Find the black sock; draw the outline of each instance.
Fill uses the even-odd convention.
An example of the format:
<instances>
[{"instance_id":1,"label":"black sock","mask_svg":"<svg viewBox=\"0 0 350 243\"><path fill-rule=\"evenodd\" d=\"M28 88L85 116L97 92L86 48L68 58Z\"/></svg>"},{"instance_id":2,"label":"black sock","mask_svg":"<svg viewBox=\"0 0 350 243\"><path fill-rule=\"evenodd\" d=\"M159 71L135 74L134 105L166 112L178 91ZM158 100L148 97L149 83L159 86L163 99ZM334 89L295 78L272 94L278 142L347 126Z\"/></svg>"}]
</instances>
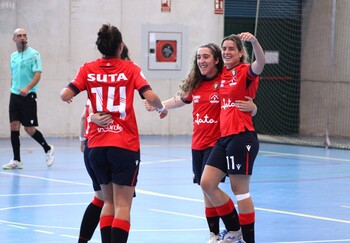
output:
<instances>
[{"instance_id":1,"label":"black sock","mask_svg":"<svg viewBox=\"0 0 350 243\"><path fill-rule=\"evenodd\" d=\"M79 238L79 243L84 243L90 240L91 239L98 224L100 219L100 215L102 208L96 205L91 202L86 209L81 223Z\"/></svg>"},{"instance_id":2,"label":"black sock","mask_svg":"<svg viewBox=\"0 0 350 243\"><path fill-rule=\"evenodd\" d=\"M106 215L100 218L100 227L101 237L102 243L111 243L112 237L112 225L114 218L114 216L112 215Z\"/></svg>"},{"instance_id":3,"label":"black sock","mask_svg":"<svg viewBox=\"0 0 350 243\"><path fill-rule=\"evenodd\" d=\"M51 148L47 143L42 134L39 130L36 130L32 137L35 140L44 148L45 153L47 153Z\"/></svg>"},{"instance_id":4,"label":"black sock","mask_svg":"<svg viewBox=\"0 0 350 243\"><path fill-rule=\"evenodd\" d=\"M112 231L112 241L110 242L117 243L126 243L128 238L129 233L120 228L114 228L113 226Z\"/></svg>"},{"instance_id":5,"label":"black sock","mask_svg":"<svg viewBox=\"0 0 350 243\"><path fill-rule=\"evenodd\" d=\"M111 241L112 239L112 235L111 231L112 227L111 226L108 226L104 227L100 229L101 235L101 237L102 243L110 243L113 241Z\"/></svg>"},{"instance_id":6,"label":"black sock","mask_svg":"<svg viewBox=\"0 0 350 243\"><path fill-rule=\"evenodd\" d=\"M240 229L240 225L239 223L237 211L234 209L232 212L226 215L222 216L221 217L224 223L227 230L230 231L238 231Z\"/></svg>"},{"instance_id":7,"label":"black sock","mask_svg":"<svg viewBox=\"0 0 350 243\"><path fill-rule=\"evenodd\" d=\"M254 228L254 221L253 223L245 225L241 225L242 232L243 238L246 243L255 243Z\"/></svg>"},{"instance_id":8,"label":"black sock","mask_svg":"<svg viewBox=\"0 0 350 243\"><path fill-rule=\"evenodd\" d=\"M219 223L220 217L218 216L214 217L207 217L207 221L210 231L211 232L215 234L215 235L219 234L220 229L219 228Z\"/></svg>"},{"instance_id":9,"label":"black sock","mask_svg":"<svg viewBox=\"0 0 350 243\"><path fill-rule=\"evenodd\" d=\"M226 230L229 231L236 231L240 230L240 224L237 211L236 210L233 202L230 198L229 201L223 205L216 207L216 209L222 220L225 225Z\"/></svg>"},{"instance_id":10,"label":"black sock","mask_svg":"<svg viewBox=\"0 0 350 243\"><path fill-rule=\"evenodd\" d=\"M217 212L214 206L210 208L206 207L205 209L205 213L207 221L207 222L210 232L214 233L215 235L219 234L220 229L219 227L220 217L219 217Z\"/></svg>"},{"instance_id":11,"label":"black sock","mask_svg":"<svg viewBox=\"0 0 350 243\"><path fill-rule=\"evenodd\" d=\"M20 156L20 132L18 131L11 131L11 141L13 152L14 157L13 158L14 160L21 161Z\"/></svg>"},{"instance_id":12,"label":"black sock","mask_svg":"<svg viewBox=\"0 0 350 243\"><path fill-rule=\"evenodd\" d=\"M126 243L129 235L130 227L130 222L128 222L128 221L116 218L114 218L112 225L112 242L115 243Z\"/></svg>"}]
</instances>

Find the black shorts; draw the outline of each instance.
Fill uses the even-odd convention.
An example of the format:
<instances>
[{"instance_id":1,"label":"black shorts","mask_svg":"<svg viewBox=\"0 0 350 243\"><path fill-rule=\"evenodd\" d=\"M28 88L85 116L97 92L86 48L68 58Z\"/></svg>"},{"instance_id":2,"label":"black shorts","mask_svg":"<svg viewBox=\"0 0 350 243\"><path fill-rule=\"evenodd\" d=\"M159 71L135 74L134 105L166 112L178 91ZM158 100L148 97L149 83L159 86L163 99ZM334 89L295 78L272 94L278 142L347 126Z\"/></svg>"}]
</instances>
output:
<instances>
[{"instance_id":1,"label":"black shorts","mask_svg":"<svg viewBox=\"0 0 350 243\"><path fill-rule=\"evenodd\" d=\"M198 183L196 184L200 185L201 177L205 166L208 160L210 154L213 148L214 147L209 147L203 150L196 150L192 149L192 159L193 179L193 183ZM223 182L225 181L225 177L224 177L221 182Z\"/></svg>"},{"instance_id":2,"label":"black shorts","mask_svg":"<svg viewBox=\"0 0 350 243\"><path fill-rule=\"evenodd\" d=\"M254 162L259 150L259 143L256 132L244 132L242 133L220 138L214 147L208 159L207 164L217 168L228 174L235 174L252 175L253 168Z\"/></svg>"},{"instance_id":3,"label":"black shorts","mask_svg":"<svg viewBox=\"0 0 350 243\"><path fill-rule=\"evenodd\" d=\"M22 96L11 93L10 97L9 110L9 116L10 122L16 121L20 121L20 122L23 126L27 126L29 127L34 126L38 126L37 111L37 104L36 100L37 96L34 92L30 93L26 96Z\"/></svg>"},{"instance_id":4,"label":"black shorts","mask_svg":"<svg viewBox=\"0 0 350 243\"><path fill-rule=\"evenodd\" d=\"M87 140L83 143L85 143L84 150L84 161L86 169L92 181L92 183L94 191L98 191L102 189L101 188L94 171L91 164L90 163L88 155L89 155L90 150L87 145L88 144L88 140Z\"/></svg>"},{"instance_id":5,"label":"black shorts","mask_svg":"<svg viewBox=\"0 0 350 243\"><path fill-rule=\"evenodd\" d=\"M98 147L94 148L90 148L90 151L88 157L92 168L95 173L98 183L106 185L112 181L114 183L119 185L132 186L132 187L136 186L139 168L140 160L140 151L136 152L120 148L114 147Z\"/></svg>"}]
</instances>

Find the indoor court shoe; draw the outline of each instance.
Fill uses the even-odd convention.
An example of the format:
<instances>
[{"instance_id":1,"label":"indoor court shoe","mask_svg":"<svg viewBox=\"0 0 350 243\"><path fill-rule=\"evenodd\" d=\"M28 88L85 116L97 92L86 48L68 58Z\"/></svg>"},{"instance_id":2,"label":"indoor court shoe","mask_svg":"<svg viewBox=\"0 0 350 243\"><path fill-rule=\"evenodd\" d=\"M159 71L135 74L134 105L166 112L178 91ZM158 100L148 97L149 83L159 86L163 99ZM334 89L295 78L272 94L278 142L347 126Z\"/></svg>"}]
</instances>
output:
<instances>
[{"instance_id":1,"label":"indoor court shoe","mask_svg":"<svg viewBox=\"0 0 350 243\"><path fill-rule=\"evenodd\" d=\"M15 160L12 160L8 163L3 165L2 168L5 170L18 169L22 169L23 167L23 163L19 161Z\"/></svg>"},{"instance_id":2,"label":"indoor court shoe","mask_svg":"<svg viewBox=\"0 0 350 243\"><path fill-rule=\"evenodd\" d=\"M225 232L224 233L223 239L218 243L245 243L244 239L243 241L241 230L237 231L233 231Z\"/></svg>"},{"instance_id":3,"label":"indoor court shoe","mask_svg":"<svg viewBox=\"0 0 350 243\"><path fill-rule=\"evenodd\" d=\"M54 146L52 145L50 145L50 149L51 148L48 152L47 150L46 157L46 163L48 167L51 167L53 165L54 161Z\"/></svg>"},{"instance_id":4,"label":"indoor court shoe","mask_svg":"<svg viewBox=\"0 0 350 243\"><path fill-rule=\"evenodd\" d=\"M216 235L215 234L211 232L210 234L209 241L208 239L207 243L215 243L220 242L221 238L220 234Z\"/></svg>"}]
</instances>

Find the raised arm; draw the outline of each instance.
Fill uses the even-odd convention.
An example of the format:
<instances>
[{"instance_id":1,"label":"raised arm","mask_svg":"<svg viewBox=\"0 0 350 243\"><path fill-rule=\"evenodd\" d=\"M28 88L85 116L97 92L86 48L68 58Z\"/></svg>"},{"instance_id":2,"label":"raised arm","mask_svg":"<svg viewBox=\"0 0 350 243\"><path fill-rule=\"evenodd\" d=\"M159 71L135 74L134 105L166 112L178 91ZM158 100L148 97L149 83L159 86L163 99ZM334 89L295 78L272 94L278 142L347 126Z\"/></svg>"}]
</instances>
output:
<instances>
[{"instance_id":1,"label":"raised arm","mask_svg":"<svg viewBox=\"0 0 350 243\"><path fill-rule=\"evenodd\" d=\"M265 63L266 65L266 60L264 52L260 44L255 36L248 32L244 32L240 34L237 35L240 37L242 41L246 41L251 42L251 43L253 47L253 51L255 56L255 60L252 64L252 70L256 75L260 75L262 73Z\"/></svg>"}]
</instances>

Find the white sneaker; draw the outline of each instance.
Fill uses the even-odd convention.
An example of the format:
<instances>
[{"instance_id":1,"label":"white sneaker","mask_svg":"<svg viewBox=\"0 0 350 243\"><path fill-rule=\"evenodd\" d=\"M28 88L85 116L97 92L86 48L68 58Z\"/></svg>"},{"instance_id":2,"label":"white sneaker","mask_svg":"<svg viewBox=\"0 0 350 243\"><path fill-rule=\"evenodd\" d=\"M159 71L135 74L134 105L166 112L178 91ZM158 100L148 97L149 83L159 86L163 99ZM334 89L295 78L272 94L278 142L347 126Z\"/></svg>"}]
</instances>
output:
<instances>
[{"instance_id":1,"label":"white sneaker","mask_svg":"<svg viewBox=\"0 0 350 243\"><path fill-rule=\"evenodd\" d=\"M209 241L208 239L207 243L216 243L220 241L221 239L221 238L220 234L215 235L215 234L211 232L210 234Z\"/></svg>"},{"instance_id":2,"label":"white sneaker","mask_svg":"<svg viewBox=\"0 0 350 243\"><path fill-rule=\"evenodd\" d=\"M54 161L54 150L55 150L53 145L49 145L51 149L48 152L47 150L46 157L46 163L48 167L51 167L53 165Z\"/></svg>"},{"instance_id":3,"label":"white sneaker","mask_svg":"<svg viewBox=\"0 0 350 243\"><path fill-rule=\"evenodd\" d=\"M19 161L15 160L12 160L8 163L3 165L2 167L4 170L19 169L23 169L23 163Z\"/></svg>"},{"instance_id":4,"label":"white sneaker","mask_svg":"<svg viewBox=\"0 0 350 243\"><path fill-rule=\"evenodd\" d=\"M226 233L221 241L218 242L220 243L245 243L245 242L242 237L242 233L240 229L239 231L230 231Z\"/></svg>"}]
</instances>

